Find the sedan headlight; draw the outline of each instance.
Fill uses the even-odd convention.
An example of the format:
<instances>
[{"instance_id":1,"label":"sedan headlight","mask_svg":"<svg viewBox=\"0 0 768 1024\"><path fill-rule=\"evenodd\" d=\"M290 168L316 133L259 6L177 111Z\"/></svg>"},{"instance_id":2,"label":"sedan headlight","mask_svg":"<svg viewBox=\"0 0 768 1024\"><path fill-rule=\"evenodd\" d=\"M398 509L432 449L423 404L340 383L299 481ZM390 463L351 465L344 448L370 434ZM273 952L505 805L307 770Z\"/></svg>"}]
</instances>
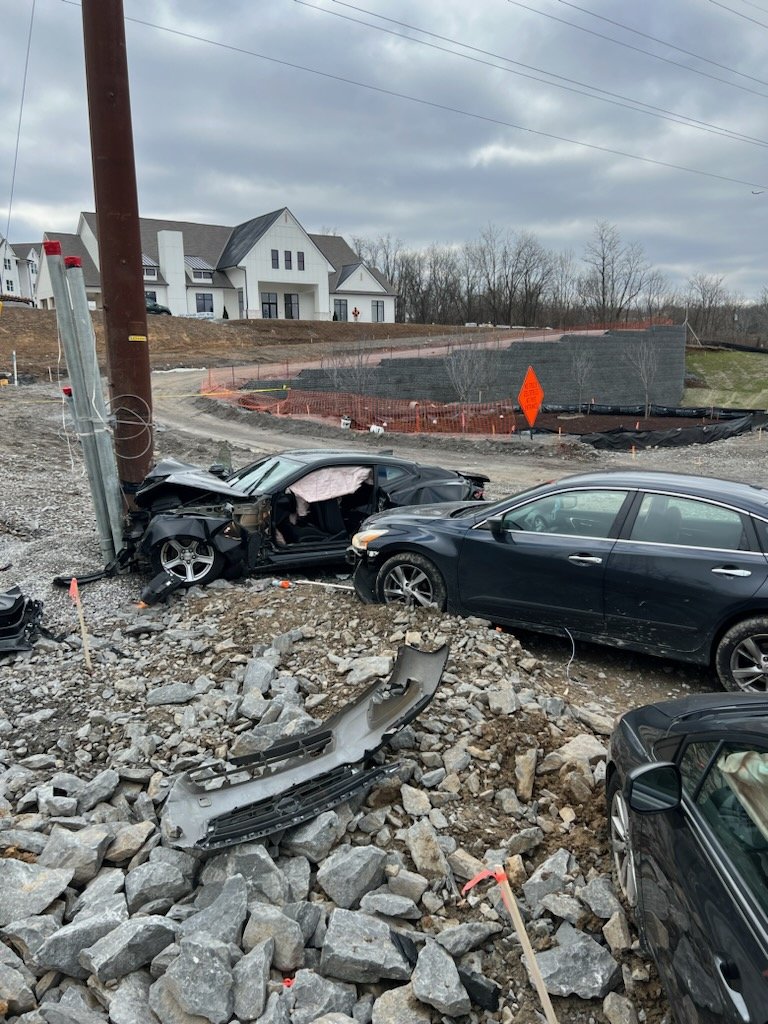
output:
<instances>
[{"instance_id":1,"label":"sedan headlight","mask_svg":"<svg viewBox=\"0 0 768 1024\"><path fill-rule=\"evenodd\" d=\"M390 532L386 529L369 529L357 533L353 535L351 543L353 548L357 551L366 551L370 543Z\"/></svg>"}]
</instances>

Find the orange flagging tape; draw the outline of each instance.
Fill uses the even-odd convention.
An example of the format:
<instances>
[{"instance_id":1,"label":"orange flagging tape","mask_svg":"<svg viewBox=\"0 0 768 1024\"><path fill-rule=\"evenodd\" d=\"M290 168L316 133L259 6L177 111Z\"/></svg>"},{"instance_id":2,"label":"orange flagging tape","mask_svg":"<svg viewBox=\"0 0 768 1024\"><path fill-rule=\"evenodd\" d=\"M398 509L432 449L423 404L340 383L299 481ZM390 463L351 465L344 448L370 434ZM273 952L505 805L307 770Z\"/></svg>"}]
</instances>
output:
<instances>
[{"instance_id":1,"label":"orange flagging tape","mask_svg":"<svg viewBox=\"0 0 768 1024\"><path fill-rule=\"evenodd\" d=\"M502 882L507 880L506 872L500 867L493 869L484 869L467 882L460 892L464 895L473 888L481 881L487 878L493 878L498 882Z\"/></svg>"}]
</instances>

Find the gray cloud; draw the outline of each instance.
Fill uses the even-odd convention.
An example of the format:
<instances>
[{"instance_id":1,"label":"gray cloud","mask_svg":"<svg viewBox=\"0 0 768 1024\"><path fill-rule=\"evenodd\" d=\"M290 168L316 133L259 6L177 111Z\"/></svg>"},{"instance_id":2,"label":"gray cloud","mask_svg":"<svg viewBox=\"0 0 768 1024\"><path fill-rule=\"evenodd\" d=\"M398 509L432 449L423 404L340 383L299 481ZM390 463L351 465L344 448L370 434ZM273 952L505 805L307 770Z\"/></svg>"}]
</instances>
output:
<instances>
[{"instance_id":1,"label":"gray cloud","mask_svg":"<svg viewBox=\"0 0 768 1024\"><path fill-rule=\"evenodd\" d=\"M724 275L726 287L752 298L768 281L764 254L768 193L765 47L768 31L703 0L647 0L641 5L619 6L606 0L582 0L582 6L758 79L750 80L581 13L560 0L529 0L541 14L500 0L420 0L355 0L356 6L465 43L480 64L336 16L371 22L422 40L429 38L328 0L310 0L317 10L291 0L235 0L218 6L195 0L124 0L140 205L143 215L233 224L287 204L309 231L333 228L348 236L390 234L413 246L471 241L488 224L537 234L548 247L581 253L597 219L616 224L625 240L642 243L650 261L680 286L694 272ZM10 233L11 240L35 240L43 230L73 231L79 210L93 208L80 8L60 0L37 0ZM26 0L4 17L4 61L0 70L0 232L4 235L31 2ZM512 74L512 60L763 140L757 145L718 136ZM565 142L552 135L753 184L719 180ZM668 64L562 24L557 17L675 61ZM394 92L480 115L473 117L400 98ZM768 23L752 4L730 0L733 9ZM429 41L447 49L459 48L434 38ZM733 85L692 73L693 68Z\"/></svg>"}]
</instances>

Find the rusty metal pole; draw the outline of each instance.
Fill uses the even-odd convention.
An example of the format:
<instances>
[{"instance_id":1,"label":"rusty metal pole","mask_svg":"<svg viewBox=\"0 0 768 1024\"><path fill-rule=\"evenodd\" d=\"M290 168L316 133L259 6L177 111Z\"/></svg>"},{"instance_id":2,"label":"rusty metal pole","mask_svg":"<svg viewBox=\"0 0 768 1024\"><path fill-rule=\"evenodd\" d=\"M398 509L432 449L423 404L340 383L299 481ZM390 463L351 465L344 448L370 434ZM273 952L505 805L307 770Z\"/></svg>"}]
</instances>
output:
<instances>
[{"instance_id":1,"label":"rusty metal pole","mask_svg":"<svg viewBox=\"0 0 768 1024\"><path fill-rule=\"evenodd\" d=\"M107 370L112 413L115 418L115 447L119 477L129 505L136 484L141 482L150 468L153 452L151 386L138 207L123 8L122 0L82 0L86 74L94 184L107 356Z\"/></svg>"}]
</instances>

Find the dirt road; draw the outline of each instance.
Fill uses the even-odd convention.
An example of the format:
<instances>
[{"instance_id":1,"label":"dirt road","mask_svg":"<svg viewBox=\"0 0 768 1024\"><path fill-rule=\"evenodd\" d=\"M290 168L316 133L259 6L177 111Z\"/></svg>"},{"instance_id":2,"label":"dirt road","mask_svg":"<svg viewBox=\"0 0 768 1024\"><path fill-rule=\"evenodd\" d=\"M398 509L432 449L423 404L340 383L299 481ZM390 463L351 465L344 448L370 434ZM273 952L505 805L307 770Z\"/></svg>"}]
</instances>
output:
<instances>
[{"instance_id":1,"label":"dirt road","mask_svg":"<svg viewBox=\"0 0 768 1024\"><path fill-rule=\"evenodd\" d=\"M256 455L290 447L308 447L321 441L322 445L353 449L371 446L393 448L398 455L419 461L436 462L448 468L486 472L493 482L492 496L497 497L571 473L584 471L595 465L600 456L585 446L561 441L557 437L531 438L526 434L502 441L488 441L482 438L446 437L387 434L384 438L341 430L335 431L322 424L314 432L311 424L274 419L274 426L263 424L267 417L233 411L222 419L222 411L205 413L198 395L204 370L182 370L153 373L154 416L158 427L184 431L205 439L226 441Z\"/></svg>"}]
</instances>

